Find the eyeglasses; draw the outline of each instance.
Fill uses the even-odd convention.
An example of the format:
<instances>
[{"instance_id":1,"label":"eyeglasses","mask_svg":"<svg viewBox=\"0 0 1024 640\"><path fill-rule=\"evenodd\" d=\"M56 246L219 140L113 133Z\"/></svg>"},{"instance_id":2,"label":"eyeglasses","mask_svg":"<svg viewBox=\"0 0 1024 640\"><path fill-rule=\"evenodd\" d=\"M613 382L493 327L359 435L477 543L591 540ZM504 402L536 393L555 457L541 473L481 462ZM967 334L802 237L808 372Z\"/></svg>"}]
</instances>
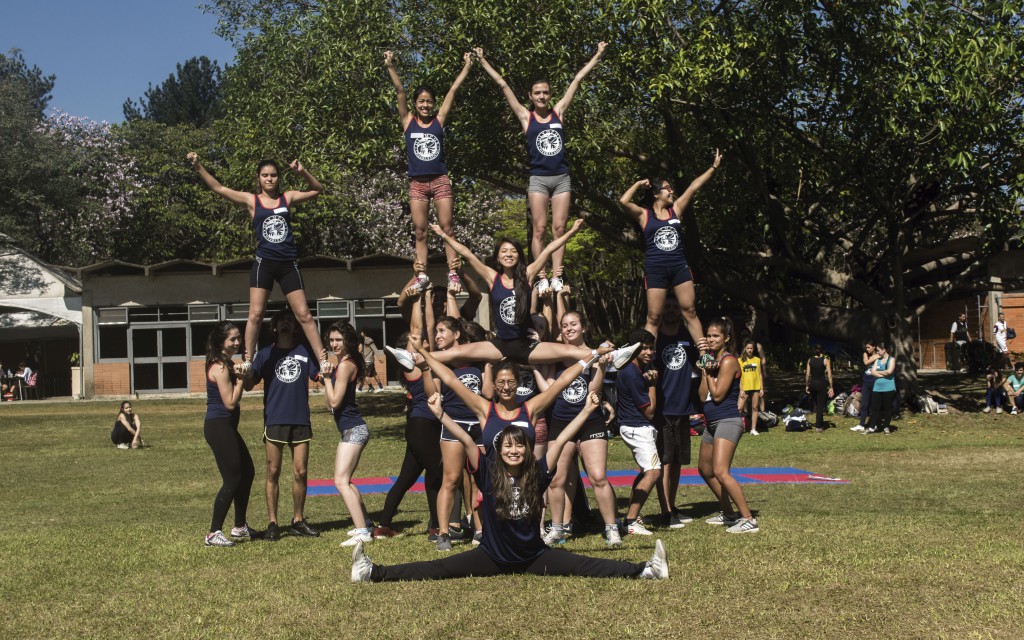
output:
<instances>
[{"instance_id":1,"label":"eyeglasses","mask_svg":"<svg viewBox=\"0 0 1024 640\"><path fill-rule=\"evenodd\" d=\"M514 380L498 380L494 382L495 387L502 388L516 388L519 384Z\"/></svg>"}]
</instances>

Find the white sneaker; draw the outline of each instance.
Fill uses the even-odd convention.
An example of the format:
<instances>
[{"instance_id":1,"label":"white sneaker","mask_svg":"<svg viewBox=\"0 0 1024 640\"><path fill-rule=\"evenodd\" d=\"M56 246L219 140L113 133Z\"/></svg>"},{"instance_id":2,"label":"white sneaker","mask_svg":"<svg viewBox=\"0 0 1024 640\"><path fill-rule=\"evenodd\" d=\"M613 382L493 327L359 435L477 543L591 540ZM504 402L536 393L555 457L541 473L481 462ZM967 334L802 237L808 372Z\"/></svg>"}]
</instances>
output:
<instances>
[{"instance_id":1,"label":"white sneaker","mask_svg":"<svg viewBox=\"0 0 1024 640\"><path fill-rule=\"evenodd\" d=\"M551 289L556 293L560 292L563 287L563 282L562 278L556 276L551 279L550 284Z\"/></svg>"},{"instance_id":2,"label":"white sneaker","mask_svg":"<svg viewBox=\"0 0 1024 640\"><path fill-rule=\"evenodd\" d=\"M240 527L233 527L230 533L232 538L242 540L251 540L256 537L256 534L246 523Z\"/></svg>"},{"instance_id":3,"label":"white sneaker","mask_svg":"<svg viewBox=\"0 0 1024 640\"><path fill-rule=\"evenodd\" d=\"M983 410L983 413L988 413L991 411L991 407L986 406Z\"/></svg>"},{"instance_id":4,"label":"white sneaker","mask_svg":"<svg viewBox=\"0 0 1024 640\"><path fill-rule=\"evenodd\" d=\"M671 513L669 521L669 529L680 529L693 522L693 518L677 513Z\"/></svg>"},{"instance_id":5,"label":"white sneaker","mask_svg":"<svg viewBox=\"0 0 1024 640\"><path fill-rule=\"evenodd\" d=\"M128 449L130 448L128 444L124 443L119 443L121 444L116 445L116 448L121 449Z\"/></svg>"},{"instance_id":6,"label":"white sneaker","mask_svg":"<svg viewBox=\"0 0 1024 640\"><path fill-rule=\"evenodd\" d=\"M415 362L411 353L407 350L394 348L390 346L385 346L386 352L390 354L404 371L411 372L415 369Z\"/></svg>"},{"instance_id":7,"label":"white sneaker","mask_svg":"<svg viewBox=\"0 0 1024 640\"><path fill-rule=\"evenodd\" d=\"M351 582L369 582L372 569L374 565L371 559L365 554L364 547L361 541L354 545L352 561L351 578Z\"/></svg>"},{"instance_id":8,"label":"white sneaker","mask_svg":"<svg viewBox=\"0 0 1024 640\"><path fill-rule=\"evenodd\" d=\"M362 531L359 527L354 527L346 532L346 536L350 537L354 536ZM375 524L372 520L366 519L366 527L371 531L376 528Z\"/></svg>"},{"instance_id":9,"label":"white sneaker","mask_svg":"<svg viewBox=\"0 0 1024 640\"><path fill-rule=\"evenodd\" d=\"M857 425L855 426L850 428L851 431L858 432L863 432L866 428L862 425Z\"/></svg>"},{"instance_id":10,"label":"white sneaker","mask_svg":"<svg viewBox=\"0 0 1024 640\"><path fill-rule=\"evenodd\" d=\"M617 349L611 353L612 364L617 369L622 369L630 362L639 351L642 345L642 344L638 342L633 344Z\"/></svg>"},{"instance_id":11,"label":"white sneaker","mask_svg":"<svg viewBox=\"0 0 1024 640\"><path fill-rule=\"evenodd\" d=\"M560 544L564 544L565 541L563 535L562 528L556 529L553 527L543 535L542 540L546 546L555 546Z\"/></svg>"},{"instance_id":12,"label":"white sneaker","mask_svg":"<svg viewBox=\"0 0 1024 640\"><path fill-rule=\"evenodd\" d=\"M715 526L726 526L730 527L738 523L741 517L737 514L728 515L723 513L720 513L716 515L706 519L704 523Z\"/></svg>"},{"instance_id":13,"label":"white sneaker","mask_svg":"<svg viewBox=\"0 0 1024 640\"><path fill-rule=\"evenodd\" d=\"M346 540L342 542L340 546L354 546L360 543L368 543L373 541L372 530L362 530L357 533Z\"/></svg>"},{"instance_id":14,"label":"white sneaker","mask_svg":"<svg viewBox=\"0 0 1024 640\"><path fill-rule=\"evenodd\" d=\"M741 518L732 526L727 529L727 532L736 534L743 533L755 533L759 531L758 525L756 519L751 517L752 518Z\"/></svg>"},{"instance_id":15,"label":"white sneaker","mask_svg":"<svg viewBox=\"0 0 1024 640\"><path fill-rule=\"evenodd\" d=\"M756 430L751 430L750 435L754 436L758 436L762 434Z\"/></svg>"},{"instance_id":16,"label":"white sneaker","mask_svg":"<svg viewBox=\"0 0 1024 640\"><path fill-rule=\"evenodd\" d=\"M237 544L233 541L228 539L221 530L216 531L206 535L204 544L208 547L232 547Z\"/></svg>"},{"instance_id":17,"label":"white sneaker","mask_svg":"<svg viewBox=\"0 0 1024 640\"><path fill-rule=\"evenodd\" d=\"M605 542L607 546L618 547L622 545L622 540L619 532L617 526L613 529L606 529L605 534Z\"/></svg>"},{"instance_id":18,"label":"white sneaker","mask_svg":"<svg viewBox=\"0 0 1024 640\"><path fill-rule=\"evenodd\" d=\"M650 560L646 563L646 567L641 575L642 578L659 580L669 578L669 568L667 560L667 554L663 544L660 539L655 541L655 551Z\"/></svg>"},{"instance_id":19,"label":"white sneaker","mask_svg":"<svg viewBox=\"0 0 1024 640\"><path fill-rule=\"evenodd\" d=\"M631 535L638 535L649 536L654 533L645 527L642 520L639 518L627 526L627 533Z\"/></svg>"},{"instance_id":20,"label":"white sneaker","mask_svg":"<svg viewBox=\"0 0 1024 640\"><path fill-rule=\"evenodd\" d=\"M995 411L996 414L1000 414L1004 412L1003 411L1001 407L997 407Z\"/></svg>"},{"instance_id":21,"label":"white sneaker","mask_svg":"<svg viewBox=\"0 0 1024 640\"><path fill-rule=\"evenodd\" d=\"M548 292L551 288L549 281L546 277L542 276L543 277L539 278L535 286L536 291L538 295L543 295Z\"/></svg>"},{"instance_id":22,"label":"white sneaker","mask_svg":"<svg viewBox=\"0 0 1024 640\"><path fill-rule=\"evenodd\" d=\"M1018 415L1018 409L1015 407L1014 406L1011 410L1011 415Z\"/></svg>"}]
</instances>

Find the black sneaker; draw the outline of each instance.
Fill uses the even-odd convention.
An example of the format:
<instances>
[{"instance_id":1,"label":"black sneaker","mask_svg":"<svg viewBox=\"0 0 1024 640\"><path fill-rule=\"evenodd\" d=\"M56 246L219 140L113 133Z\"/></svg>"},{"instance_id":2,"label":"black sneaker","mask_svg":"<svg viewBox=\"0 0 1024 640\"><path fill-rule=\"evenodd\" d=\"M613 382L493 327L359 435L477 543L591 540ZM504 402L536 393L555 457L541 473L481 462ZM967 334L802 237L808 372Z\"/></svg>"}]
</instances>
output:
<instances>
[{"instance_id":1,"label":"black sneaker","mask_svg":"<svg viewBox=\"0 0 1024 640\"><path fill-rule=\"evenodd\" d=\"M467 528L463 527L459 528L451 527L449 530L449 536L450 540L455 541L460 541L464 540L469 539L470 535L468 532Z\"/></svg>"},{"instance_id":2,"label":"black sneaker","mask_svg":"<svg viewBox=\"0 0 1024 640\"><path fill-rule=\"evenodd\" d=\"M438 528L428 528L427 534L427 538L429 542L435 542L438 540L439 532Z\"/></svg>"},{"instance_id":3,"label":"black sneaker","mask_svg":"<svg viewBox=\"0 0 1024 640\"><path fill-rule=\"evenodd\" d=\"M449 534L441 533L443 534L439 534L438 539L436 545L436 550L440 552L445 552L452 551L453 548L451 543L451 539Z\"/></svg>"},{"instance_id":4,"label":"black sneaker","mask_svg":"<svg viewBox=\"0 0 1024 640\"><path fill-rule=\"evenodd\" d=\"M281 535L277 523L270 523L267 528L264 534L263 539L269 541L276 541L280 539Z\"/></svg>"},{"instance_id":5,"label":"black sneaker","mask_svg":"<svg viewBox=\"0 0 1024 640\"><path fill-rule=\"evenodd\" d=\"M303 519L292 523L289 530L289 534L307 537L319 537L320 533L317 529L313 528Z\"/></svg>"}]
</instances>

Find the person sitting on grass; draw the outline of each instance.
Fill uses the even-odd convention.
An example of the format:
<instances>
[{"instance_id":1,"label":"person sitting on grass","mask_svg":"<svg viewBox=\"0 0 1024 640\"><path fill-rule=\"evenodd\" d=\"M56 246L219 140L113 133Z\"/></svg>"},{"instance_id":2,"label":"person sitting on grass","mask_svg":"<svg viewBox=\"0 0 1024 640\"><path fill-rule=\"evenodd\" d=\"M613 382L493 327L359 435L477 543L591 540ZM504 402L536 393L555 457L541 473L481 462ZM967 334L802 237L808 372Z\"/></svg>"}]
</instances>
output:
<instances>
[{"instance_id":1,"label":"person sitting on grass","mask_svg":"<svg viewBox=\"0 0 1024 640\"><path fill-rule=\"evenodd\" d=\"M1024 407L1024 362L1016 362L1014 365L1014 373L1007 378L1004 387L1011 409L1011 415L1017 415Z\"/></svg>"},{"instance_id":2,"label":"person sitting on grass","mask_svg":"<svg viewBox=\"0 0 1024 640\"><path fill-rule=\"evenodd\" d=\"M586 408L549 444L545 456L538 460L533 455L533 445L526 429L515 424L504 427L496 438L497 445L488 456L459 424L445 415L439 394L434 393L427 403L442 423L463 445L468 462L484 497L480 512L484 522L484 533L481 545L468 551L435 560L386 566L374 564L365 553L361 542L355 545L351 574L352 582L450 579L470 576L479 577L518 573L538 575L664 579L670 577L666 553L660 540L656 541L654 554L646 564L583 556L545 546L540 533L543 493L553 477L554 469L563 448L585 423L590 414L600 406L600 396L592 393ZM506 379L514 393L517 375L510 374Z\"/></svg>"},{"instance_id":3,"label":"person sitting on grass","mask_svg":"<svg viewBox=\"0 0 1024 640\"><path fill-rule=\"evenodd\" d=\"M119 413L115 421L111 437L113 444L120 449L136 449L144 447L144 443L141 437L141 421L138 415L133 412L132 404L128 401L124 401L121 405Z\"/></svg>"},{"instance_id":4,"label":"person sitting on grass","mask_svg":"<svg viewBox=\"0 0 1024 640\"><path fill-rule=\"evenodd\" d=\"M982 412L988 413L995 407L995 413L1000 414L1004 411L1002 410L1004 387L1006 381L1002 373L997 366L990 367L986 375L986 388L985 399L986 405Z\"/></svg>"}]
</instances>

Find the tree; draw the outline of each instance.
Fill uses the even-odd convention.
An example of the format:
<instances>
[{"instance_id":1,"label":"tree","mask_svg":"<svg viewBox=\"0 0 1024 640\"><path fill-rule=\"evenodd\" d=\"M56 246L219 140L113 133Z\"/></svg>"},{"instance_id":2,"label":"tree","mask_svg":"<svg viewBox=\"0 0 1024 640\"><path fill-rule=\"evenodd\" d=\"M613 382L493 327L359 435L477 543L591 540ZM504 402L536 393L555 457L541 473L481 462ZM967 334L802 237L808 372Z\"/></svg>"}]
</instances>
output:
<instances>
[{"instance_id":1,"label":"tree","mask_svg":"<svg viewBox=\"0 0 1024 640\"><path fill-rule=\"evenodd\" d=\"M223 114L223 70L216 61L211 61L205 56L191 58L183 64L179 63L176 72L155 88L152 83L137 104L129 98L123 105L124 118L129 121L143 119L171 126L183 124L190 124L198 128L207 127Z\"/></svg>"},{"instance_id":2,"label":"tree","mask_svg":"<svg viewBox=\"0 0 1024 640\"><path fill-rule=\"evenodd\" d=\"M8 55L0 54L0 84L7 85L11 83L19 85L22 95L20 99L29 101L35 111L36 117L41 117L49 102L56 77L55 75L44 76L40 68L34 65L30 68L25 61L19 49L13 49L8 52Z\"/></svg>"}]
</instances>

